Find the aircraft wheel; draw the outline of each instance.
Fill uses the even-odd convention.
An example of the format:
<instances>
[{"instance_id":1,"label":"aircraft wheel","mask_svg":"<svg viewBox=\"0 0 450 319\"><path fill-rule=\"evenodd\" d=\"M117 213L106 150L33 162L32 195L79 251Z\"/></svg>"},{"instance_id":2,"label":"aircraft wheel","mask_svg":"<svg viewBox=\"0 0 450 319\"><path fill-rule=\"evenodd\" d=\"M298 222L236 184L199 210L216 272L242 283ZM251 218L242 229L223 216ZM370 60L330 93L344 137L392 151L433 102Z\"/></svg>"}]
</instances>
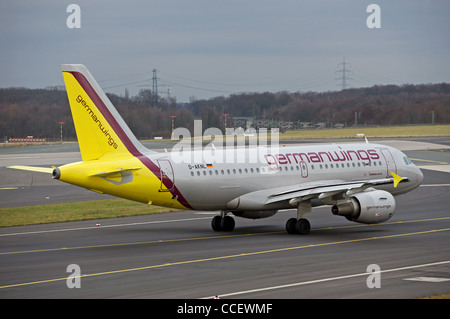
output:
<instances>
[{"instance_id":1,"label":"aircraft wheel","mask_svg":"<svg viewBox=\"0 0 450 319\"><path fill-rule=\"evenodd\" d=\"M296 234L296 227L297 219L295 218L290 218L286 223L286 231L290 234Z\"/></svg>"},{"instance_id":2,"label":"aircraft wheel","mask_svg":"<svg viewBox=\"0 0 450 319\"><path fill-rule=\"evenodd\" d=\"M220 216L216 216L212 219L211 223L212 229L215 231L220 231L221 229L221 225L222 217Z\"/></svg>"},{"instance_id":3,"label":"aircraft wheel","mask_svg":"<svg viewBox=\"0 0 450 319\"><path fill-rule=\"evenodd\" d=\"M220 223L220 226L223 231L231 231L233 230L235 226L235 222L233 218L230 216L226 216L224 217L223 217Z\"/></svg>"},{"instance_id":4,"label":"aircraft wheel","mask_svg":"<svg viewBox=\"0 0 450 319\"><path fill-rule=\"evenodd\" d=\"M234 219L230 216L226 216L222 217L220 216L216 216L212 219L211 223L212 229L215 231L230 231L234 230L235 224L235 223Z\"/></svg>"},{"instance_id":5,"label":"aircraft wheel","mask_svg":"<svg viewBox=\"0 0 450 319\"><path fill-rule=\"evenodd\" d=\"M304 234L308 234L310 231L311 226L310 225L309 221L307 219L301 218L296 222L295 227L297 233L302 235Z\"/></svg>"}]
</instances>

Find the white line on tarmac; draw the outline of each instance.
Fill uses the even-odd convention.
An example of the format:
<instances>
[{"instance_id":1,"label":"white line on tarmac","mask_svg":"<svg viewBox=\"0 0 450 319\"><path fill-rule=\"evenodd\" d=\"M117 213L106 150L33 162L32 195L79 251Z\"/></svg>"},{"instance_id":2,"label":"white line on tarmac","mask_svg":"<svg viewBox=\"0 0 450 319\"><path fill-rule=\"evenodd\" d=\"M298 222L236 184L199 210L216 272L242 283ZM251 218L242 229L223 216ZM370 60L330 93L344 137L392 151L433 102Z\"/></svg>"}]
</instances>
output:
<instances>
[{"instance_id":1,"label":"white line on tarmac","mask_svg":"<svg viewBox=\"0 0 450 319\"><path fill-rule=\"evenodd\" d=\"M84 230L104 228L131 226L139 225L152 224L168 223L175 222L189 221L206 219L210 219L210 217L200 217L198 218L191 218L171 220L141 222L122 224L108 225L94 226L74 228L57 229L51 230L33 231L27 232L23 232L4 234L0 234L0 237L9 236L21 235L36 234L44 233L61 232L71 231Z\"/></svg>"},{"instance_id":2,"label":"white line on tarmac","mask_svg":"<svg viewBox=\"0 0 450 319\"><path fill-rule=\"evenodd\" d=\"M360 273L334 277L320 279L308 281L293 283L284 285L274 286L267 287L249 290L241 291L234 292L225 294L219 294L218 297L226 297L246 294L271 290L287 288L304 285L313 284L331 281L351 278L364 276L368 276L374 273L369 272L363 272L365 273ZM393 272L412 269L445 264L450 263L450 259L446 261L444 261L426 264L415 265L397 268L385 270L382 270L378 273L384 273ZM208 296L210 297L199 298L202 299L213 299L215 296Z\"/></svg>"}]
</instances>

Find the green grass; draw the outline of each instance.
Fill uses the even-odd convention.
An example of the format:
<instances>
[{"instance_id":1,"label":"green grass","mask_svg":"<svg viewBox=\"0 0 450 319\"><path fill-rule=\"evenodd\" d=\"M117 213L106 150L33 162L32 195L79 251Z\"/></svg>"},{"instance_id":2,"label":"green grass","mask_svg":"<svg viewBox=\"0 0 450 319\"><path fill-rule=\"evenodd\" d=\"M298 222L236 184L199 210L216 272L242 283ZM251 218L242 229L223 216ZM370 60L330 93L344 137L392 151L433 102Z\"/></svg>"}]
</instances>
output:
<instances>
[{"instance_id":1,"label":"green grass","mask_svg":"<svg viewBox=\"0 0 450 319\"><path fill-rule=\"evenodd\" d=\"M14 208L4 208L0 209L0 227L17 226L39 224L61 222L111 218L151 214L172 211L176 211L175 209L165 208L157 206L148 205L123 199L111 199L105 200L55 204L33 206L29 206Z\"/></svg>"},{"instance_id":2,"label":"green grass","mask_svg":"<svg viewBox=\"0 0 450 319\"><path fill-rule=\"evenodd\" d=\"M381 137L414 137L437 136L450 136L450 125L426 125L422 126L405 126L365 127L353 128L331 129L288 131L286 133L280 134L280 140L298 139L327 138L357 138L357 134L365 134L366 138Z\"/></svg>"}]
</instances>

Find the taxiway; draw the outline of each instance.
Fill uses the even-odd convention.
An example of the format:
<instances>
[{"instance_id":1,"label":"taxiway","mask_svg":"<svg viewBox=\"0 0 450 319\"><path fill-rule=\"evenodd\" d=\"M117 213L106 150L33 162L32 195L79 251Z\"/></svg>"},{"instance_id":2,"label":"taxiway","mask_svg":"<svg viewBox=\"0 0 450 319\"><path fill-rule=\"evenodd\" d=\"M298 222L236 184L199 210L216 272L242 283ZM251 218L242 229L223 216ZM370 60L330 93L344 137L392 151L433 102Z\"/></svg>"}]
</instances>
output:
<instances>
[{"instance_id":1,"label":"taxiway","mask_svg":"<svg viewBox=\"0 0 450 319\"><path fill-rule=\"evenodd\" d=\"M313 229L308 236L295 236L287 234L284 227L287 219L296 215L294 210L281 212L268 219L252 220L236 218L236 229L231 233L216 233L211 230L210 224L213 212L178 212L135 217L7 228L0 229L0 298L211 298L217 295L223 298L342 298L350 299L367 298L416 298L450 292L450 211L446 201L450 188L450 172L426 169L428 165L450 165L450 153L444 149L426 150L405 152L422 166L425 179L422 186L410 193L397 197L397 209L393 218L386 223L375 225L360 225L332 215L328 207L316 208L307 216ZM3 183L2 187L18 188L0 190L2 203L12 200L15 193L38 190L47 187L57 193L61 185L47 185L47 181L33 178L33 183L21 190L19 185L13 186ZM73 263L81 269L80 288L68 288L72 273L67 270ZM380 288L370 288L371 274L367 268L372 265L379 266ZM68 194L86 191L75 187L64 191ZM3 161L0 174L7 172Z\"/></svg>"}]
</instances>

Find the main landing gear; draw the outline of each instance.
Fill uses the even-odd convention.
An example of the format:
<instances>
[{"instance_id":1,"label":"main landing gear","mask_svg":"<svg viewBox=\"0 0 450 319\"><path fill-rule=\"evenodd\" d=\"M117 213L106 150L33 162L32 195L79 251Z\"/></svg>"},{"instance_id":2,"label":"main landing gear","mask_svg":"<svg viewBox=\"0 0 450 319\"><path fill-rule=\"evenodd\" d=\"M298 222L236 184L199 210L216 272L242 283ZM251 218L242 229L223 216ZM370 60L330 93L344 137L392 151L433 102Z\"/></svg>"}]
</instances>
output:
<instances>
[{"instance_id":1,"label":"main landing gear","mask_svg":"<svg viewBox=\"0 0 450 319\"><path fill-rule=\"evenodd\" d=\"M286 226L286 231L290 234L298 234L302 235L309 234L311 228L310 223L307 219L303 218L303 216L311 211L311 202L308 200L306 201L299 202L297 209L297 218L291 218L287 221Z\"/></svg>"},{"instance_id":2,"label":"main landing gear","mask_svg":"<svg viewBox=\"0 0 450 319\"><path fill-rule=\"evenodd\" d=\"M309 221L307 219L301 218L297 220L296 218L291 218L287 221L286 226L286 231L290 234L298 234L302 235L307 234L310 232L310 228L311 228Z\"/></svg>"},{"instance_id":3,"label":"main landing gear","mask_svg":"<svg viewBox=\"0 0 450 319\"><path fill-rule=\"evenodd\" d=\"M290 218L286 223L286 231L290 234L300 234L302 235L309 234L311 228L310 223L307 219L303 218L303 216L311 211L311 203L308 199L308 201L303 201L298 204L297 211L297 218ZM215 231L224 231L229 232L235 229L235 222L232 216L227 216L227 211L221 211L220 215L214 217L211 222L212 229Z\"/></svg>"},{"instance_id":4,"label":"main landing gear","mask_svg":"<svg viewBox=\"0 0 450 319\"><path fill-rule=\"evenodd\" d=\"M233 230L235 226L235 222L233 217L225 215L227 213L222 211L220 215L216 216L212 219L211 225L214 231L225 231L229 232Z\"/></svg>"}]
</instances>

